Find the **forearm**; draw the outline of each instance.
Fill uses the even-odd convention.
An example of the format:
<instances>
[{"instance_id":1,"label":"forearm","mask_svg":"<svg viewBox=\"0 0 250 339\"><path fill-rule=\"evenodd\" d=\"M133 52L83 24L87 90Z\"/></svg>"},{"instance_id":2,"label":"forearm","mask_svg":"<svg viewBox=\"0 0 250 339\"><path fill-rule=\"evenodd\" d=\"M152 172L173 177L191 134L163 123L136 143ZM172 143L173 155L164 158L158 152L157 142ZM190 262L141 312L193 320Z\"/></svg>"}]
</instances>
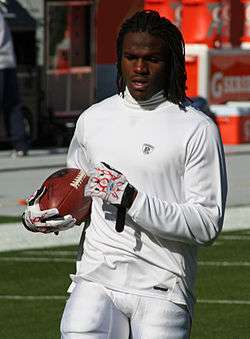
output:
<instances>
[{"instance_id":1,"label":"forearm","mask_svg":"<svg viewBox=\"0 0 250 339\"><path fill-rule=\"evenodd\" d=\"M143 193L139 192L134 202L128 212L134 221L141 227L151 233L166 239L185 242L200 245L205 245L211 243L216 238L220 231L223 223L224 209L215 204L213 205L205 206L198 203L169 203L156 198L150 197Z\"/></svg>"}]
</instances>

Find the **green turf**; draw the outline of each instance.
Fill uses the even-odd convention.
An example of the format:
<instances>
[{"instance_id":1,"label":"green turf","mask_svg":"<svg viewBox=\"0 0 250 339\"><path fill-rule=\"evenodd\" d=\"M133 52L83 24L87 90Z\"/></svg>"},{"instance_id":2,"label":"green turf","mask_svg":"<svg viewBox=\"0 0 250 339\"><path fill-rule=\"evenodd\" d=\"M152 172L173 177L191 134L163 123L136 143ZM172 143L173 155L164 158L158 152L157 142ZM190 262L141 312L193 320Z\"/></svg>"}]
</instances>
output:
<instances>
[{"instance_id":1,"label":"green turf","mask_svg":"<svg viewBox=\"0 0 250 339\"><path fill-rule=\"evenodd\" d=\"M56 301L52 300L24 301L16 300L18 301L1 300L0 307L1 320L0 337L2 339L53 339L60 338L60 333L59 329L60 323L60 318L64 308L65 300L59 300Z\"/></svg>"},{"instance_id":2,"label":"green turf","mask_svg":"<svg viewBox=\"0 0 250 339\"><path fill-rule=\"evenodd\" d=\"M240 232L232 232L222 233L213 246L205 248L201 248L199 252L199 262L204 264L199 266L198 270L197 291L197 296L198 300L244 301L250 302L250 290L249 286L250 276L250 266L240 266L239 263L245 262L250 262L249 257L250 231L242 231ZM245 305L231 304L220 304L216 303L212 304L198 302L195 309L195 315L191 339L245 339L250 338L250 304ZM224 262L224 266L203 265L207 262L213 263L220 262Z\"/></svg>"},{"instance_id":3,"label":"green turf","mask_svg":"<svg viewBox=\"0 0 250 339\"><path fill-rule=\"evenodd\" d=\"M250 305L246 306L238 305L217 305L199 304L199 302L196 306L195 317L191 337L191 339L250 339L250 324L249 320L250 310Z\"/></svg>"},{"instance_id":4,"label":"green turf","mask_svg":"<svg viewBox=\"0 0 250 339\"><path fill-rule=\"evenodd\" d=\"M0 224L3 223L1 224L6 223L19 223L21 221L21 217L19 216L0 216Z\"/></svg>"},{"instance_id":5,"label":"green turf","mask_svg":"<svg viewBox=\"0 0 250 339\"><path fill-rule=\"evenodd\" d=\"M0 304L0 315L1 323L5 325L0 327L0 339L53 339L60 338L59 332L60 320L67 295L66 291L70 283L69 273L74 272L75 268L74 260L76 249L73 245L68 247L39 250L41 249L4 252L0 253L0 271L5 272L4 279L0 279L0 294L7 296L61 296L63 299L55 300L51 299L41 300L9 300L1 299ZM42 258L54 258L70 260L68 262L29 262L25 260L29 259ZM15 261L22 259L26 261ZM65 253L66 250L69 254Z\"/></svg>"},{"instance_id":6,"label":"green turf","mask_svg":"<svg viewBox=\"0 0 250 339\"><path fill-rule=\"evenodd\" d=\"M1 321L0 334L1 339L60 339L59 329L60 319L64 306L67 288L70 282L69 274L74 272L75 245L58 248L26 250L0 253L0 271L4 273L0 282L0 295L5 296L59 296L63 298L52 300L48 299L44 300L7 300L0 297L0 317ZM231 301L245 301L250 302L250 267L238 264L244 262L249 264L250 231L223 233L214 245L200 250L197 286L197 295L198 301L196 306L191 339L250 339L250 304L235 304ZM227 301L227 304L221 304L217 301ZM214 265L222 262L224 265ZM54 263L52 259L58 260Z\"/></svg>"}]
</instances>

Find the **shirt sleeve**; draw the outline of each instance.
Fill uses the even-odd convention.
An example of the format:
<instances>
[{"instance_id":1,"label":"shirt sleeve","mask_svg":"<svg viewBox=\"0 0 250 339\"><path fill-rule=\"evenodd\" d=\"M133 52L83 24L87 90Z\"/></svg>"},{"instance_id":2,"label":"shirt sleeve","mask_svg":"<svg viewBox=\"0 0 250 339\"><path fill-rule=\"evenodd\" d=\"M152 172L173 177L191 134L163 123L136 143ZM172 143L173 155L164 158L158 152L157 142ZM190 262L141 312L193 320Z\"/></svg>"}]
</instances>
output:
<instances>
[{"instance_id":1,"label":"shirt sleeve","mask_svg":"<svg viewBox=\"0 0 250 339\"><path fill-rule=\"evenodd\" d=\"M67 159L67 167L73 168L77 168L82 169L88 172L90 168L89 159L87 153L87 149L86 144L84 141L84 112L80 117L77 122L75 131L68 150Z\"/></svg>"},{"instance_id":2,"label":"shirt sleeve","mask_svg":"<svg viewBox=\"0 0 250 339\"><path fill-rule=\"evenodd\" d=\"M213 124L209 124L199 130L189 141L187 146L184 179L184 198L182 203L170 203L148 195L143 192L138 192L137 196L132 206L128 212L134 221L143 228L153 234L169 240L179 241L199 245L208 245L214 240L222 229L225 207L227 191L227 184L226 171L223 147L217 127Z\"/></svg>"}]
</instances>

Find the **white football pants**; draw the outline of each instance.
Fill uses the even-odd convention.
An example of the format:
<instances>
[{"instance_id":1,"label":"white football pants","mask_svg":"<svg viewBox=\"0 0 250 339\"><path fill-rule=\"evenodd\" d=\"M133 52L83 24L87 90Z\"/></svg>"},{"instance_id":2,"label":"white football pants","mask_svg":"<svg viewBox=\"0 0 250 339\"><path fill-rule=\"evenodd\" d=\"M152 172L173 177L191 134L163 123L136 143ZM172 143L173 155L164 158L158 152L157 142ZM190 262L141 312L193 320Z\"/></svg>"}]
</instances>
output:
<instances>
[{"instance_id":1,"label":"white football pants","mask_svg":"<svg viewBox=\"0 0 250 339\"><path fill-rule=\"evenodd\" d=\"M106 288L99 284L83 281L77 284L66 304L61 323L61 339L126 339L130 338L135 339L188 339L190 334L191 326L191 319L186 307L175 304L171 302L148 297L144 297L115 291Z\"/></svg>"}]
</instances>

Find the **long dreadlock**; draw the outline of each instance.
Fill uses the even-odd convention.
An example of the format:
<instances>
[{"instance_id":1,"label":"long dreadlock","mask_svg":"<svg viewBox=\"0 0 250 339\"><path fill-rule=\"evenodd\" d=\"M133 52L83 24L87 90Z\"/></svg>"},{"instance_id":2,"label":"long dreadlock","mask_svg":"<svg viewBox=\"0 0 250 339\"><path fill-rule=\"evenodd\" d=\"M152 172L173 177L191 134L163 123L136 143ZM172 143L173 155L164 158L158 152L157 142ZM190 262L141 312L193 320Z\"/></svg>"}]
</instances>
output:
<instances>
[{"instance_id":1,"label":"long dreadlock","mask_svg":"<svg viewBox=\"0 0 250 339\"><path fill-rule=\"evenodd\" d=\"M121 63L123 51L123 43L125 35L130 32L146 32L154 36L161 38L164 43L164 46L166 50L166 62L168 71L166 74L166 84L164 90L166 98L173 103L180 104L186 99L185 88L186 90L186 81L185 56L185 44L181 33L178 28L165 17L161 17L157 11L148 10L144 10L136 13L122 24L117 40L117 90L119 95L121 92L124 97L124 93L126 84L122 75Z\"/></svg>"}]
</instances>

